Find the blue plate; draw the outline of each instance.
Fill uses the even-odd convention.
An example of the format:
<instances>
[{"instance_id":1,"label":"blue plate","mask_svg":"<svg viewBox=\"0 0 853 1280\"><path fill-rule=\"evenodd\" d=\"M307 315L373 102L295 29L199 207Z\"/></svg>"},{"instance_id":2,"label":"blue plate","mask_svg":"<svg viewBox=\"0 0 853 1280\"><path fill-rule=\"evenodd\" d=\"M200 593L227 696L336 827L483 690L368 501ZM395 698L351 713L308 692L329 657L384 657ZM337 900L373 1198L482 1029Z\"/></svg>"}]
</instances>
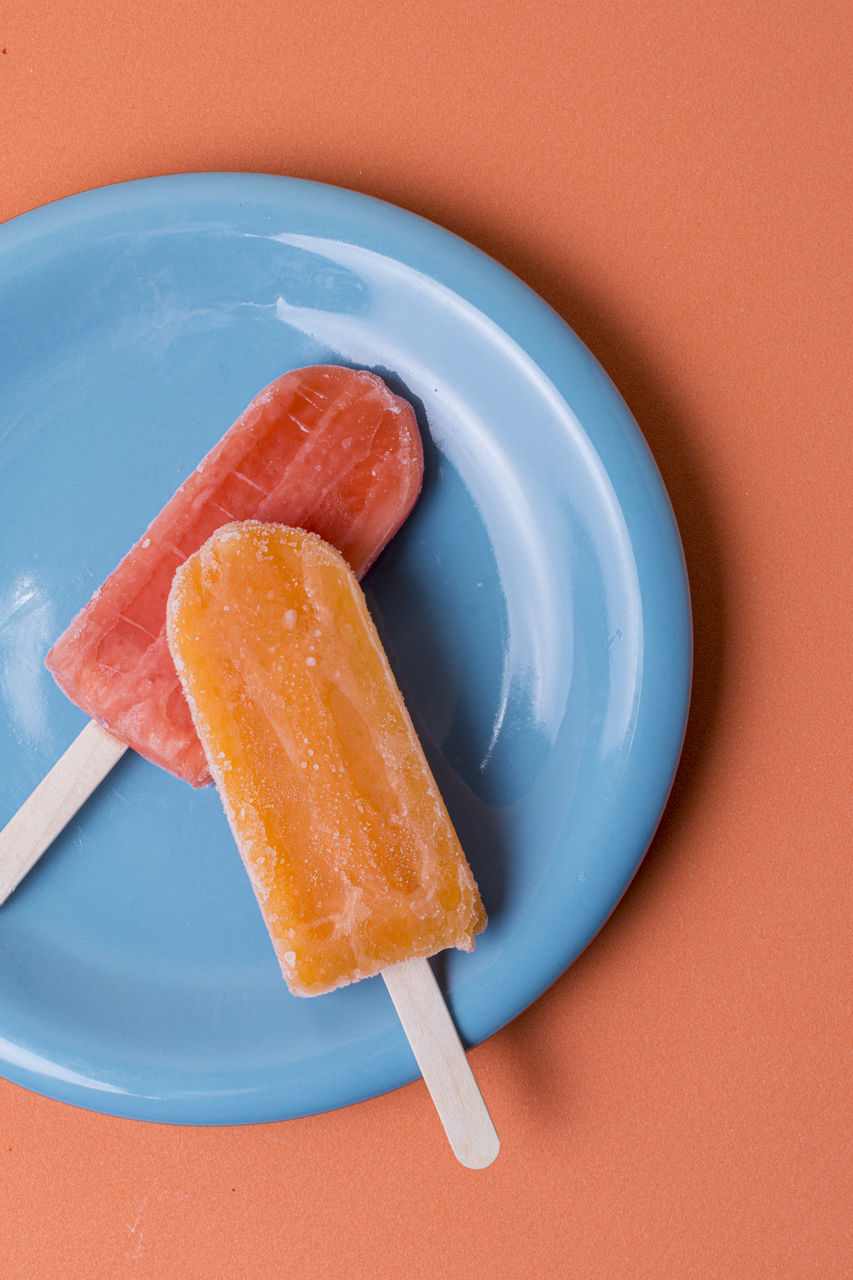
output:
<instances>
[{"instance_id":1,"label":"blue plate","mask_svg":"<svg viewBox=\"0 0 853 1280\"><path fill-rule=\"evenodd\" d=\"M377 370L416 405L426 449L425 487L416 510L364 582L368 599L484 897L491 920L474 953L446 953L435 962L459 1031L470 1046L488 1037L538 997L591 941L625 890L654 833L673 779L687 715L691 659L689 600L681 548L668 499L644 440L607 376L562 320L512 274L454 235L396 207L330 186L264 175L215 174L165 177L120 185L65 199L0 226L0 822L8 818L86 722L42 668L50 644L189 472L261 387L289 368L321 361ZM214 791L193 790L129 752L0 912L0 1073L29 1089L99 1111L147 1120L206 1124L268 1121L336 1108L402 1085L418 1073L380 979L315 999L293 999L284 984Z\"/></svg>"}]
</instances>

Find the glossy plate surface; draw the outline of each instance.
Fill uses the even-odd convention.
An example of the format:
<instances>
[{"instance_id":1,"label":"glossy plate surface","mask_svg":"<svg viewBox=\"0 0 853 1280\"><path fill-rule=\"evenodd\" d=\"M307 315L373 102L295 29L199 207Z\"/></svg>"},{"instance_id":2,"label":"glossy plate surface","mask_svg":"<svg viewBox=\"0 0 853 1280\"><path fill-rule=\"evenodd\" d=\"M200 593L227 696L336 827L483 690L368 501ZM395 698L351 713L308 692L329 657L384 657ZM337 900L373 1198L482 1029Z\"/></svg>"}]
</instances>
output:
<instances>
[{"instance_id":1,"label":"glossy plate surface","mask_svg":"<svg viewBox=\"0 0 853 1280\"><path fill-rule=\"evenodd\" d=\"M473 954L447 953L435 962L463 1040L474 1045L511 1020L559 976L601 927L629 883L659 821L677 763L690 693L690 621L682 554L670 507L645 442L608 377L560 318L504 268L449 233L402 210L339 188L261 175L218 174L148 179L75 196L0 226L0 822L5 822L86 722L41 665L48 647L185 477L261 387L289 368L319 362L354 364L380 372L416 405L427 454L424 492L410 520L364 581L368 599L482 892L491 919ZM177 1123L240 1123L278 1119L330 1109L399 1086L418 1073L380 978L310 1001L288 995L214 791L197 792L128 753L0 912L0 1075L46 1095L112 1114Z\"/></svg>"}]
</instances>

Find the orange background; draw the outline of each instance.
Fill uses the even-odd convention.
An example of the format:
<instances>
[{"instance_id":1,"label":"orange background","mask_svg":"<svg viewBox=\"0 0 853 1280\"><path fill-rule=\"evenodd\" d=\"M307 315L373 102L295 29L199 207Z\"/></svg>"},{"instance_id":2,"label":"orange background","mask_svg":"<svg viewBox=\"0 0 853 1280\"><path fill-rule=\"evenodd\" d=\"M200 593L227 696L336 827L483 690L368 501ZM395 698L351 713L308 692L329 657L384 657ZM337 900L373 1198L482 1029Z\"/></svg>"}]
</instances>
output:
<instances>
[{"instance_id":1,"label":"orange background","mask_svg":"<svg viewBox=\"0 0 853 1280\"><path fill-rule=\"evenodd\" d=\"M573 325L620 387L655 453L680 521L692 583L696 632L695 694L683 764L653 848L622 905L586 954L529 1011L470 1055L504 1142L498 1162L484 1173L462 1170L447 1150L422 1082L338 1113L259 1127L191 1130L93 1116L0 1081L0 1274L7 1280L418 1278L845 1278L851 1275L849 1137L850 636L851 326L850 6L845 2L786 0L493 0L349 3L345 0L17 1L0 6L0 220L93 185L172 171L245 169L319 179L389 199L451 228L513 269Z\"/></svg>"}]
</instances>

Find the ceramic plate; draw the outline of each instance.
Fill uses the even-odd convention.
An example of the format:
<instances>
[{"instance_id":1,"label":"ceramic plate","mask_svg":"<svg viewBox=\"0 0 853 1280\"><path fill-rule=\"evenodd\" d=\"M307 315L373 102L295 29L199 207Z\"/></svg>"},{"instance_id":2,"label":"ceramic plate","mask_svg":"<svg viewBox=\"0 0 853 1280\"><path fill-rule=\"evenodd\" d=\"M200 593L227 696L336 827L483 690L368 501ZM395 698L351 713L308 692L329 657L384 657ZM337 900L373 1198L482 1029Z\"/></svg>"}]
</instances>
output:
<instances>
[{"instance_id":1,"label":"ceramic plate","mask_svg":"<svg viewBox=\"0 0 853 1280\"><path fill-rule=\"evenodd\" d=\"M666 494L641 434L605 373L562 320L514 276L470 245L410 213L349 191L281 177L217 173L151 179L80 194L0 227L0 819L7 820L86 722L42 668L46 650L184 478L262 386L289 368L325 361L376 370L415 404L427 452L424 491L414 513L364 581L368 600L483 895L491 919L473 954L447 953L434 962L463 1040L474 1046L516 1016L559 976L599 930L625 890L654 833L672 782L684 731L690 676L689 604L680 543ZM289 996L214 791L195 791L129 752L0 912L0 1074L40 1093L106 1113L176 1123L246 1123L321 1112L400 1086L418 1073L380 978L308 1001Z\"/></svg>"}]
</instances>

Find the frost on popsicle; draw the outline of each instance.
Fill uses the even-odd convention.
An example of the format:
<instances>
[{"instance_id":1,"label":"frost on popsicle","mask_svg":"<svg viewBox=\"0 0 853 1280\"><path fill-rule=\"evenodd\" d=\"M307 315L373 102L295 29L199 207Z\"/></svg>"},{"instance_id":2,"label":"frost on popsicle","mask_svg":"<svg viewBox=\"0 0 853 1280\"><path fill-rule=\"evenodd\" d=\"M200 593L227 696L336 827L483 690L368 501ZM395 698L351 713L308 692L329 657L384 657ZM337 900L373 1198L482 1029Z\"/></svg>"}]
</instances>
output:
<instances>
[{"instance_id":1,"label":"frost on popsicle","mask_svg":"<svg viewBox=\"0 0 853 1280\"><path fill-rule=\"evenodd\" d=\"M479 895L354 575L340 554L316 535L279 525L252 521L223 527L178 570L168 602L168 641L214 778L290 988L297 995L319 994L415 956L428 956L451 946L470 950L486 918Z\"/></svg>"}]
</instances>

